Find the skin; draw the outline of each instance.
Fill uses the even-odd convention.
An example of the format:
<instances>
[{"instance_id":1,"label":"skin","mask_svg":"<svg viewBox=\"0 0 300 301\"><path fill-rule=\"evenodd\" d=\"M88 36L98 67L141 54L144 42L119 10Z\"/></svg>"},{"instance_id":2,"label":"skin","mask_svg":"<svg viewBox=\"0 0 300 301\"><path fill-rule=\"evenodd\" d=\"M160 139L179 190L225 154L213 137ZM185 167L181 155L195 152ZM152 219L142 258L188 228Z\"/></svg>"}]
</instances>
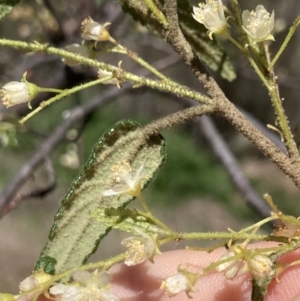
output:
<instances>
[{"instance_id":1,"label":"skin","mask_svg":"<svg viewBox=\"0 0 300 301\"><path fill-rule=\"evenodd\" d=\"M177 272L177 266L187 267L190 272L198 272L210 263L216 261L225 252L225 248L220 248L209 254L205 252L199 251L179 250L166 252L154 258L154 264L148 261L140 265L129 267L123 264L118 264L109 271L113 274L112 289L119 298L123 301L186 301L190 300L184 292L170 298L159 288L163 280ZM251 280L249 272L241 272L232 280L226 279L221 272L212 272L207 275L201 277L195 286L196 292L191 294L192 300L203 301L251 301ZM265 301L300 301L300 265L296 265L287 269L279 275L280 284L273 280L269 287ZM300 249L287 255L283 256L280 260L283 264L300 259ZM275 246L271 243L262 243L253 245L257 248ZM39 297L39 301L46 301L47 299Z\"/></svg>"}]
</instances>

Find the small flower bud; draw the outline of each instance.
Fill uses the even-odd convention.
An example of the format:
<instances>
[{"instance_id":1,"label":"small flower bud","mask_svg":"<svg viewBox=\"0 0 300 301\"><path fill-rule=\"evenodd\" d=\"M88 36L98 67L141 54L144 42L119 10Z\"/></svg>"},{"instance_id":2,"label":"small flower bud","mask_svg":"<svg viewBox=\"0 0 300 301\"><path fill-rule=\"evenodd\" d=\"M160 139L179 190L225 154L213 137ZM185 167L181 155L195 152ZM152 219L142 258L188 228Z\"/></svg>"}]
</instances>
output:
<instances>
[{"instance_id":1,"label":"small flower bud","mask_svg":"<svg viewBox=\"0 0 300 301\"><path fill-rule=\"evenodd\" d=\"M252 39L253 43L261 42L268 40L274 40L274 36L270 34L274 27L274 10L271 15L266 11L263 5L258 5L255 11L248 12L250 10L243 11L242 16L243 29L250 38Z\"/></svg>"},{"instance_id":2,"label":"small flower bud","mask_svg":"<svg viewBox=\"0 0 300 301\"><path fill-rule=\"evenodd\" d=\"M211 40L212 38L212 34L226 34L228 25L225 17L223 4L221 0L206 0L206 4L198 3L199 7L193 7L193 12L192 17L198 22L204 25L208 30L208 34Z\"/></svg>"},{"instance_id":3,"label":"small flower bud","mask_svg":"<svg viewBox=\"0 0 300 301\"><path fill-rule=\"evenodd\" d=\"M232 279L236 276L240 269L243 262L241 259L232 259L232 260L222 263L216 267L216 270L220 272L224 272L224 276L228 279ZM222 255L219 259L220 261L223 260L228 259L235 256L237 254L233 251L227 251L226 253Z\"/></svg>"},{"instance_id":4,"label":"small flower bud","mask_svg":"<svg viewBox=\"0 0 300 301\"><path fill-rule=\"evenodd\" d=\"M112 74L114 73L101 69L98 70L98 75L99 79L106 77L114 75ZM108 80L102 83L105 84L110 84L119 85L119 83L117 79L115 78L111 78L113 79Z\"/></svg>"},{"instance_id":5,"label":"small flower bud","mask_svg":"<svg viewBox=\"0 0 300 301\"><path fill-rule=\"evenodd\" d=\"M51 279L51 275L48 274L43 272L33 272L33 274L27 277L19 284L19 288L21 292L26 292L36 287L41 284L45 283L49 280ZM31 301L38 292L32 292L18 299L20 301Z\"/></svg>"},{"instance_id":6,"label":"small flower bud","mask_svg":"<svg viewBox=\"0 0 300 301\"><path fill-rule=\"evenodd\" d=\"M96 22L90 17L82 21L81 28L81 35L82 39L86 40L103 41L111 41L112 39L108 31L104 28L111 24L110 23L100 24Z\"/></svg>"},{"instance_id":7,"label":"small flower bud","mask_svg":"<svg viewBox=\"0 0 300 301\"><path fill-rule=\"evenodd\" d=\"M30 83L25 80L24 82L15 82L17 81L10 82L3 86L3 87L0 91L0 96L4 105L8 108L15 105L22 103L29 102L29 106L30 105L30 101L39 93L39 87L32 83Z\"/></svg>"},{"instance_id":8,"label":"small flower bud","mask_svg":"<svg viewBox=\"0 0 300 301\"><path fill-rule=\"evenodd\" d=\"M20 281L19 287L20 291L25 292L35 287L40 284L44 283L51 279L51 275L48 274L43 272L34 272L33 274L27 277L21 282Z\"/></svg>"},{"instance_id":9,"label":"small flower bud","mask_svg":"<svg viewBox=\"0 0 300 301\"><path fill-rule=\"evenodd\" d=\"M275 272L273 268L274 265L268 256L257 254L247 261L248 267L254 278L260 279L269 276L274 276Z\"/></svg>"},{"instance_id":10,"label":"small flower bud","mask_svg":"<svg viewBox=\"0 0 300 301\"><path fill-rule=\"evenodd\" d=\"M187 291L190 285L189 286L189 282L187 278L184 274L180 273L178 273L168 278L162 283L161 288L162 289L166 291L166 292L169 296L173 296L181 292L186 291Z\"/></svg>"},{"instance_id":11,"label":"small flower bud","mask_svg":"<svg viewBox=\"0 0 300 301\"><path fill-rule=\"evenodd\" d=\"M65 47L65 50L71 52L75 54L79 54L80 55L88 58L89 56L89 52L87 48L87 47L77 44L73 44ZM63 58L62 61L67 65L71 67L75 66L76 65L80 64L79 62L74 60L75 59L67 58Z\"/></svg>"},{"instance_id":12,"label":"small flower bud","mask_svg":"<svg viewBox=\"0 0 300 301\"><path fill-rule=\"evenodd\" d=\"M194 274L185 270L180 269L180 267L178 267L178 273L169 277L164 281L162 283L160 288L166 292L170 297L174 296L181 292L186 292L187 296L190 297L190 292L195 292L194 286L196 282L198 277Z\"/></svg>"}]
</instances>

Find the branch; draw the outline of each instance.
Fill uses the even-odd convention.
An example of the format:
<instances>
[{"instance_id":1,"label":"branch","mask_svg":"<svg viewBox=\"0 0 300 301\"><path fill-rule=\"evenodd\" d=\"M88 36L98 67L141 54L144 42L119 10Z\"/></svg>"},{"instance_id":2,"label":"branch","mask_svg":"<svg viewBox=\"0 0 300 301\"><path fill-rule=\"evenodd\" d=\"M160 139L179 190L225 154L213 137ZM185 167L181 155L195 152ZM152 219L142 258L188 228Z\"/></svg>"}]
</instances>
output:
<instances>
[{"instance_id":1,"label":"branch","mask_svg":"<svg viewBox=\"0 0 300 301\"><path fill-rule=\"evenodd\" d=\"M60 142L63 140L68 129L94 110L98 109L106 104L113 98L131 89L130 84L124 84L121 90L112 87L103 92L100 97L96 97L89 102L70 110L68 118L66 119L59 125L56 128L36 151L30 159L25 163L0 195L0 213L6 205L10 203L20 188L27 180L31 176L34 171ZM164 69L178 61L178 57L169 57L160 60L155 63L155 66L160 69ZM149 74L149 72L143 70L141 74L145 75Z\"/></svg>"},{"instance_id":2,"label":"branch","mask_svg":"<svg viewBox=\"0 0 300 301\"><path fill-rule=\"evenodd\" d=\"M55 189L56 185L55 170L54 172L53 166L51 160L47 157L44 162L45 168L48 175L48 180L49 182L47 186L40 188L21 193L18 193L9 203L4 206L0 212L0 218L1 218L20 205L22 202L27 200L31 198L42 198L53 191Z\"/></svg>"},{"instance_id":3,"label":"branch","mask_svg":"<svg viewBox=\"0 0 300 301\"><path fill-rule=\"evenodd\" d=\"M158 120L156 120L147 125L143 128L143 133L145 137L159 134L162 130L166 129L178 124L183 123L195 117L213 113L216 109L216 106L212 104L205 104L203 105L199 105L193 106L183 110L176 112L165 117L163 117Z\"/></svg>"},{"instance_id":4,"label":"branch","mask_svg":"<svg viewBox=\"0 0 300 301\"><path fill-rule=\"evenodd\" d=\"M254 144L260 151L280 168L285 174L291 178L296 186L300 189L300 158L290 158L285 155L277 146L266 137L244 116L235 106L226 99L218 99L218 114L223 117Z\"/></svg>"},{"instance_id":5,"label":"branch","mask_svg":"<svg viewBox=\"0 0 300 301\"><path fill-rule=\"evenodd\" d=\"M164 34L166 39L181 56L185 62L191 69L200 82L203 84L209 96L217 103L218 109L218 113L249 139L253 144L257 146L260 151L272 161L279 166L282 171L291 178L297 187L300 188L300 159L298 155L290 159L277 147L257 129L253 125L226 97L215 81L208 73L206 69L200 61L198 57L194 54L191 47L183 35L178 25L177 12L177 2L174 0L165 0L166 10L166 15L169 25L168 29Z\"/></svg>"},{"instance_id":6,"label":"branch","mask_svg":"<svg viewBox=\"0 0 300 301\"><path fill-rule=\"evenodd\" d=\"M179 26L178 20L177 7L177 0L165 0L165 7L166 15L168 23L168 30L163 33L164 37L167 41L182 58L186 64L190 67L193 73L204 86L207 91L208 95L212 98L219 98L220 96L225 97L223 93L215 81L210 75L202 63L197 56L193 51L190 45L185 38Z\"/></svg>"}]
</instances>

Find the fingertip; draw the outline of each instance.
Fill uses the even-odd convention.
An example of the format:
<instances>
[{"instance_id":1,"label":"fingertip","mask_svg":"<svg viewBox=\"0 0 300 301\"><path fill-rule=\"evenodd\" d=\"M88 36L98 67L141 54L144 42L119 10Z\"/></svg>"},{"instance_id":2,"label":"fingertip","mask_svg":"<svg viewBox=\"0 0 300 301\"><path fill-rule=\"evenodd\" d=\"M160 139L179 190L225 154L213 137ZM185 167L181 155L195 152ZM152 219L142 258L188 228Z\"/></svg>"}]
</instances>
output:
<instances>
[{"instance_id":1,"label":"fingertip","mask_svg":"<svg viewBox=\"0 0 300 301\"><path fill-rule=\"evenodd\" d=\"M186 267L191 272L198 273L211 262L215 261L224 253L225 249L218 249L211 253L185 250L170 251L156 257L153 265L149 261L137 266L129 267L122 264L112 268L114 290L122 300L130 301L135 300L153 300L166 301L171 299L160 289L162 281L168 277L177 273L177 268L180 264L182 268ZM199 301L208 301L212 300L217 301L250 300L251 288L250 276L245 273L237 277L233 280L228 280L220 273L213 272L202 277L195 285L196 292L191 294L193 299ZM172 301L185 301L190 300L184 292L172 297Z\"/></svg>"},{"instance_id":2,"label":"fingertip","mask_svg":"<svg viewBox=\"0 0 300 301\"><path fill-rule=\"evenodd\" d=\"M146 300L154 300L165 301L170 300L160 288L161 282L168 277L177 273L177 266L187 267L190 272L197 273L212 262L217 261L226 249L220 248L211 253L185 250L170 251L155 257L154 264L148 262L132 267L128 267L123 264L118 265L112 268L112 272L114 276L113 282L114 290L122 300L131 301ZM222 273L212 272L202 277L195 285L197 292L191 294L194 300L201 301L250 301L252 286L251 278L249 273L241 273L232 280L226 279ZM300 298L295 296L300 293L300 266L294 266L284 271L280 276L280 284L273 280L268 289L267 301L300 301L300 299L293 300L292 298ZM280 261L285 263L300 259L300 251L295 251L281 258ZM172 297L172 301L185 301L190 300L184 292ZM269 243L255 244L255 247L263 247L272 246L275 244Z\"/></svg>"}]
</instances>

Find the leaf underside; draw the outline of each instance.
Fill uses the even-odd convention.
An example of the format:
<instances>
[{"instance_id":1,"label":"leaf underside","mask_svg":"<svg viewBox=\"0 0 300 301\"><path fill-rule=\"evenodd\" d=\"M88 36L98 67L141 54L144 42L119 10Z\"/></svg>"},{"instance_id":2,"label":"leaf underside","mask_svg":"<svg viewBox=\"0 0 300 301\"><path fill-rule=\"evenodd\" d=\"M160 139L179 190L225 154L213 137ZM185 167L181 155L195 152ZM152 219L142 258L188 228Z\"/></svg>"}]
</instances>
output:
<instances>
[{"instance_id":1,"label":"leaf underside","mask_svg":"<svg viewBox=\"0 0 300 301\"><path fill-rule=\"evenodd\" d=\"M20 0L0 0L0 20L4 18L7 14L9 14L14 7L20 3Z\"/></svg>"},{"instance_id":2,"label":"leaf underside","mask_svg":"<svg viewBox=\"0 0 300 301\"><path fill-rule=\"evenodd\" d=\"M91 254L95 252L101 239L108 234L112 227L97 221L91 216L91 212L101 208L119 208L125 206L135 198L125 194L118 196L103 197L102 193L113 186L115 182L114 174L111 168L125 160L129 162L131 166L133 175L144 162L144 168L145 180L141 183L142 189L146 187L164 161L165 151L165 143L163 139L160 135L145 139L142 131L140 127L136 122L128 121L121 121L115 125L112 129L105 133L95 146L89 159L85 165L83 170L78 177L72 184L70 190L62 201L62 204L57 213L50 233L48 242L42 252L35 268L37 270L43 269L46 273L57 274L85 263Z\"/></svg>"}]
</instances>

